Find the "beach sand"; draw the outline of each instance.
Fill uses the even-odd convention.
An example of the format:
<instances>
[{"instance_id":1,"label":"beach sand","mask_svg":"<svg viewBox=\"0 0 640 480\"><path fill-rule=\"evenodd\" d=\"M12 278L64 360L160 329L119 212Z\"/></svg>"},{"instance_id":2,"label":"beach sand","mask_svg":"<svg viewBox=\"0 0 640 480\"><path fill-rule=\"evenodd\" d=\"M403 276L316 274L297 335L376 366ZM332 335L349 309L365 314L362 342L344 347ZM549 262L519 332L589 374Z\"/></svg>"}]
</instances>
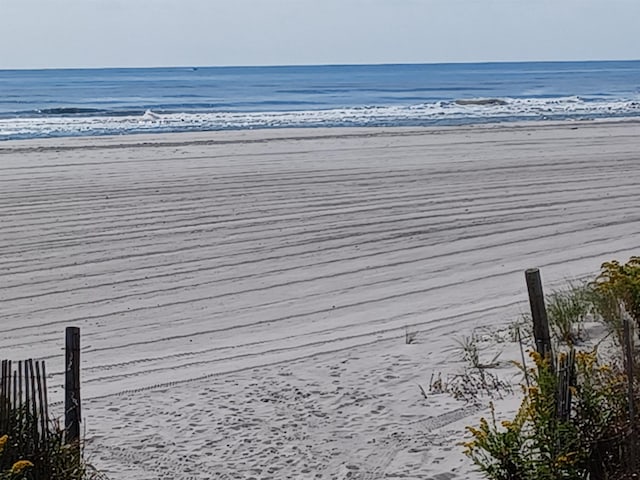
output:
<instances>
[{"instance_id":1,"label":"beach sand","mask_svg":"<svg viewBox=\"0 0 640 480\"><path fill-rule=\"evenodd\" d=\"M4 359L39 358L47 361L53 408L60 413L62 400L64 327L81 327L84 424L91 461L113 479L429 479L480 478L456 444L464 438L464 427L487 412L443 394L420 394L433 373L447 374L465 369L456 341L476 328L506 326L527 310L523 271L540 266L547 290L595 272L603 261L640 254L640 122L574 122L444 128L274 130L0 142L0 350ZM417 334L414 344L404 344L406 328ZM499 407L508 410L518 403L515 397Z\"/></svg>"}]
</instances>

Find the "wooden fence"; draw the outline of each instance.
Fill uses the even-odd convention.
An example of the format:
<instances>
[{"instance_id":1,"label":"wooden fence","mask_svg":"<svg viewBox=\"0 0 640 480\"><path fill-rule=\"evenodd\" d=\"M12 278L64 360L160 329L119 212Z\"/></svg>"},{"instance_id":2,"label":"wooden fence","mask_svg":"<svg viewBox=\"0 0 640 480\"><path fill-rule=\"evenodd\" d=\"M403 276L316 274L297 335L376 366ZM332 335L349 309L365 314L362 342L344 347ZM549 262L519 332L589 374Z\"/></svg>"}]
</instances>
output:
<instances>
[{"instance_id":1,"label":"wooden fence","mask_svg":"<svg viewBox=\"0 0 640 480\"><path fill-rule=\"evenodd\" d=\"M29 360L14 362L4 359L1 363L0 384L0 435L11 430L11 422L16 420L16 415L32 420L27 423L32 430L28 435L33 448L37 449L45 443L50 432L47 387L47 375L44 361ZM70 444L77 443L80 437L81 407L80 388L80 329L75 327L67 327L66 332L65 380L65 443Z\"/></svg>"},{"instance_id":2,"label":"wooden fence","mask_svg":"<svg viewBox=\"0 0 640 480\"><path fill-rule=\"evenodd\" d=\"M556 402L556 418L566 421L571 413L572 398L571 387L575 386L576 379L575 372L575 350L571 347L568 356L557 359L554 355L550 334L549 321L547 315L541 277L539 269L533 268L525 271L525 276L532 316L534 338L537 352L550 361L550 366L557 376L558 386ZM630 322L626 313L623 317L623 349L624 369L627 379L627 397L629 421L628 431L619 434L626 439L620 443L625 450L627 466L634 473L638 464L638 447L636 423L634 362L635 354ZM592 478L599 478L596 473Z\"/></svg>"},{"instance_id":3,"label":"wooden fence","mask_svg":"<svg viewBox=\"0 0 640 480\"><path fill-rule=\"evenodd\" d=\"M1 363L0 388L0 432L9 432L14 426L10 423L16 420L16 415L31 417L32 421L28 423L32 429L28 436L33 448L38 449L46 443L49 432L49 419L45 362L29 360L14 362L4 359Z\"/></svg>"}]
</instances>

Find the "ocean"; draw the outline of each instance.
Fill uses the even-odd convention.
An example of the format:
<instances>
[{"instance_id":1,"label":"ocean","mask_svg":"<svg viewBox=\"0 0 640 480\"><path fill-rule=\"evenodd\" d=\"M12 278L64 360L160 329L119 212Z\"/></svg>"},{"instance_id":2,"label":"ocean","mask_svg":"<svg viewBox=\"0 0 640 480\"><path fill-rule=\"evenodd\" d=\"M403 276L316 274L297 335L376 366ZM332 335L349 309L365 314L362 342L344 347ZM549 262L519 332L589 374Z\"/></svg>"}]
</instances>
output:
<instances>
[{"instance_id":1,"label":"ocean","mask_svg":"<svg viewBox=\"0 0 640 480\"><path fill-rule=\"evenodd\" d=\"M567 62L327 66L154 68L124 69L0 70L0 140L93 135L296 127L385 126L435 126L537 120L587 119L640 116L640 61L603 61L599 62Z\"/></svg>"}]
</instances>

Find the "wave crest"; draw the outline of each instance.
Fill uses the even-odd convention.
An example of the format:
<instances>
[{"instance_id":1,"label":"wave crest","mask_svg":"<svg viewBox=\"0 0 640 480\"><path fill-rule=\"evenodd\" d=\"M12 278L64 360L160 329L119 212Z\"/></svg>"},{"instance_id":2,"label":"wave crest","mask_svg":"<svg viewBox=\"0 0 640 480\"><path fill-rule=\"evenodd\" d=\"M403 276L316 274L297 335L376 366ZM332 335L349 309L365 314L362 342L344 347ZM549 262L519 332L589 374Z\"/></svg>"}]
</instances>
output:
<instances>
[{"instance_id":1,"label":"wave crest","mask_svg":"<svg viewBox=\"0 0 640 480\"><path fill-rule=\"evenodd\" d=\"M640 100L589 100L574 96L558 98L535 98L465 99L401 106L372 106L323 110L302 110L251 112L210 111L204 112L173 112L159 113L149 110L135 114L125 115L86 114L78 115L75 110L62 114L60 109L52 109L52 114L31 118L20 117L0 119L0 139L66 136L192 131L294 127L361 126L418 126L447 125L544 119L573 119L640 116Z\"/></svg>"}]
</instances>

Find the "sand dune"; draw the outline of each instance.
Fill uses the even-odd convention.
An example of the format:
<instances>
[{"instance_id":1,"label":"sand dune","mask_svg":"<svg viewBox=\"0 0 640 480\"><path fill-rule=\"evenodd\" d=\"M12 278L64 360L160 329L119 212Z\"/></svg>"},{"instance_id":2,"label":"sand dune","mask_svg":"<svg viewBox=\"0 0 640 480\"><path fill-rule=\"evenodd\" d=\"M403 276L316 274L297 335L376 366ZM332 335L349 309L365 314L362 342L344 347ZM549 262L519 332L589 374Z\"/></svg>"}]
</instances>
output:
<instances>
[{"instance_id":1,"label":"sand dune","mask_svg":"<svg viewBox=\"0 0 640 480\"><path fill-rule=\"evenodd\" d=\"M508 323L525 309L523 270L540 266L547 286L594 272L602 261L640 252L639 123L580 123L426 129L287 130L9 142L0 143L0 346L4 357L47 359L53 402L61 401L63 329L71 324L82 328L85 425L95 463L115 479L134 478L339 478L470 478L472 467L457 452L463 424L478 410L441 395L425 400L417 388L433 372L460 368L454 339L476 326ZM405 327L418 332L417 344L404 345Z\"/></svg>"}]
</instances>

